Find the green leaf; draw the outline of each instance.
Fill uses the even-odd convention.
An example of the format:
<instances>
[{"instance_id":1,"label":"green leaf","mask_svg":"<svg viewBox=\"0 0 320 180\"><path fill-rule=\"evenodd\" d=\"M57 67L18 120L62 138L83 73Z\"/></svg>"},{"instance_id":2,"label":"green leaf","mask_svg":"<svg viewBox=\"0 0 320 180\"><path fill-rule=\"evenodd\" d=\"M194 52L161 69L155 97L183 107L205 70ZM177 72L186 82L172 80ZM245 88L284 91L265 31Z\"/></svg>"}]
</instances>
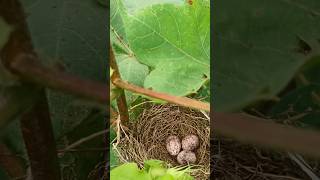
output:
<instances>
[{"instance_id":1,"label":"green leaf","mask_svg":"<svg viewBox=\"0 0 320 180\"><path fill-rule=\"evenodd\" d=\"M134 12L142 9L152 5L164 3L181 4L185 1L181 0L133 0L135 1L129 0L123 0L124 2L125 7L127 8L129 13L133 13Z\"/></svg>"},{"instance_id":2,"label":"green leaf","mask_svg":"<svg viewBox=\"0 0 320 180\"><path fill-rule=\"evenodd\" d=\"M126 39L125 31L123 21L122 16L125 12L125 8L123 4L122 0L111 0L110 3L110 25L111 27L110 34L113 35L116 33L118 35L125 41ZM111 36L111 39L113 39L113 43L118 41L114 41L117 39ZM118 44L119 46L119 43Z\"/></svg>"},{"instance_id":3,"label":"green leaf","mask_svg":"<svg viewBox=\"0 0 320 180\"><path fill-rule=\"evenodd\" d=\"M320 86L320 70L319 72L320 64L320 56L314 56L307 60L306 64L300 69L300 72L306 82L302 82L298 81L298 83L303 85L304 83L319 84Z\"/></svg>"},{"instance_id":4,"label":"green leaf","mask_svg":"<svg viewBox=\"0 0 320 180\"><path fill-rule=\"evenodd\" d=\"M121 78L126 81L135 85L143 87L144 81L149 72L149 70L147 66L140 63L133 57L125 56L117 56L119 70L121 75ZM129 105L136 100L137 96L136 96L132 93L128 91L125 91L126 97L127 102Z\"/></svg>"},{"instance_id":5,"label":"green leaf","mask_svg":"<svg viewBox=\"0 0 320 180\"><path fill-rule=\"evenodd\" d=\"M110 145L109 149L110 147L110 168L111 170L118 166L119 164L119 159L116 152L114 150L111 144Z\"/></svg>"},{"instance_id":6,"label":"green leaf","mask_svg":"<svg viewBox=\"0 0 320 180\"><path fill-rule=\"evenodd\" d=\"M272 99L279 91L283 89L292 78L296 72L305 62L306 57L299 44L299 41L304 40L312 49L312 53L317 53L319 49L317 40L313 37L319 37L320 33L318 30L320 27L319 15L313 17L309 11L313 11L313 7L320 7L320 2L315 0L299 2L271 0L262 2L258 0L249 0L244 3L236 0L220 1L217 10L213 11L215 19L213 26L214 35L213 40L214 44L213 49L213 54L214 58L213 65L215 71L213 71L214 100L213 105L217 111L233 111L244 107L251 103L264 99Z\"/></svg>"},{"instance_id":7,"label":"green leaf","mask_svg":"<svg viewBox=\"0 0 320 180\"><path fill-rule=\"evenodd\" d=\"M136 163L126 163L111 170L110 175L110 179L115 180L152 180L151 176L143 170L140 170L137 165Z\"/></svg>"},{"instance_id":8,"label":"green leaf","mask_svg":"<svg viewBox=\"0 0 320 180\"><path fill-rule=\"evenodd\" d=\"M148 172L149 168L159 168L163 167L164 162L160 160L152 159L148 160L145 160L144 162L144 166L145 170L147 170Z\"/></svg>"},{"instance_id":9,"label":"green leaf","mask_svg":"<svg viewBox=\"0 0 320 180\"><path fill-rule=\"evenodd\" d=\"M178 62L166 62L168 63L159 64L156 69L151 72L145 79L144 87L150 89L161 92L166 92L173 95L181 96L185 96L198 91L204 83L208 81L202 72L203 68L204 67L192 64L186 64Z\"/></svg>"},{"instance_id":10,"label":"green leaf","mask_svg":"<svg viewBox=\"0 0 320 180\"><path fill-rule=\"evenodd\" d=\"M138 86L143 86L145 78L148 75L149 71L147 66L140 63L133 57L130 57L126 56L128 57L119 58L121 62L118 63L119 69L121 76L122 79Z\"/></svg>"},{"instance_id":11,"label":"green leaf","mask_svg":"<svg viewBox=\"0 0 320 180\"><path fill-rule=\"evenodd\" d=\"M159 4L151 6L132 14L128 13L124 18L127 38L130 46L138 60L142 63L149 66L154 69L147 78L144 86L154 90L180 96L184 96L196 91L202 86L205 81L203 77L205 76L209 77L210 59L210 14L209 1L199 0L191 6L188 4L183 5L165 4ZM177 87L171 85L177 83Z\"/></svg>"},{"instance_id":12,"label":"green leaf","mask_svg":"<svg viewBox=\"0 0 320 180\"><path fill-rule=\"evenodd\" d=\"M174 176L173 176L170 174L166 174L162 176L156 178L156 180L175 180Z\"/></svg>"},{"instance_id":13,"label":"green leaf","mask_svg":"<svg viewBox=\"0 0 320 180\"><path fill-rule=\"evenodd\" d=\"M210 102L210 82L206 83L208 84L203 85L199 91L197 93L194 98L197 99L202 100L206 102Z\"/></svg>"}]
</instances>

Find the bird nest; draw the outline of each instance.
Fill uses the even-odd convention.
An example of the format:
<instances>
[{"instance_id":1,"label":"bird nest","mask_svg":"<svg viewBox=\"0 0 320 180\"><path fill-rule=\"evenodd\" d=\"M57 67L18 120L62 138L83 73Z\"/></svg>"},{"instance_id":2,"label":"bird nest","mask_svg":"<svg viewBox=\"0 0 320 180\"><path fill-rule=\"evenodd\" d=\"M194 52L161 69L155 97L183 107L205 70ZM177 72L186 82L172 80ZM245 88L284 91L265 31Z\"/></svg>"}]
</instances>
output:
<instances>
[{"instance_id":1,"label":"bird nest","mask_svg":"<svg viewBox=\"0 0 320 180\"><path fill-rule=\"evenodd\" d=\"M176 156L171 156L166 149L166 139L171 135L176 135L181 139L187 135L194 134L198 136L200 141L200 146L195 152L197 159L194 171L192 171L192 175L197 179L206 180L204 179L209 179L210 171L210 151L209 147L210 141L210 119L208 115L202 112L170 104L160 105L150 104L145 106L143 111L137 119L131 121L126 131L122 130L115 148L118 153L119 158L121 162L135 162L142 168L144 160L151 159L157 159L166 162L170 167L179 166L176 159Z\"/></svg>"}]
</instances>

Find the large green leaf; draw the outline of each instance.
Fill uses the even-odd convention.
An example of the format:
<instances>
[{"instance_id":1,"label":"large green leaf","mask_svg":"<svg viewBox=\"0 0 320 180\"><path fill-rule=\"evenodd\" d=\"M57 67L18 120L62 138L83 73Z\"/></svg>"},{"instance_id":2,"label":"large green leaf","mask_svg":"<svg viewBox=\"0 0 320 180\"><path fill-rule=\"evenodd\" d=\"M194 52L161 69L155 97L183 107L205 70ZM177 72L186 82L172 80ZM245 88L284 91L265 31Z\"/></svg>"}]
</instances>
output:
<instances>
[{"instance_id":1,"label":"large green leaf","mask_svg":"<svg viewBox=\"0 0 320 180\"><path fill-rule=\"evenodd\" d=\"M182 5L168 4L157 4L135 12L136 13L128 13L124 18L127 39L132 50L137 58L140 62L149 66L154 69L146 79L144 86L147 88L151 88L157 91L164 92L174 95L183 96L196 92L203 84L209 76L210 60L210 16L209 1L201 0L192 5L186 4Z\"/></svg>"},{"instance_id":2,"label":"large green leaf","mask_svg":"<svg viewBox=\"0 0 320 180\"><path fill-rule=\"evenodd\" d=\"M305 63L306 55L310 49L301 47L301 42L304 42L311 47L311 53L315 54L319 51L317 39L320 35L319 29L320 27L320 18L318 13L311 13L320 8L320 2L315 0L306 1L262 0L248 0L244 3L236 0L216 1L214 13L214 39L213 54L214 58L213 65L214 70L213 91L214 100L213 105L217 111L230 111L239 109L249 104L262 99L272 99L290 81L299 67Z\"/></svg>"},{"instance_id":3,"label":"large green leaf","mask_svg":"<svg viewBox=\"0 0 320 180\"><path fill-rule=\"evenodd\" d=\"M129 0L123 0L124 2L124 4L129 13L134 13L134 12L147 7L155 4L168 3L181 4L185 1L183 0L133 0L135 1Z\"/></svg>"},{"instance_id":4,"label":"large green leaf","mask_svg":"<svg viewBox=\"0 0 320 180\"><path fill-rule=\"evenodd\" d=\"M124 26L122 18L122 14L125 12L125 8L123 4L122 0L111 0L110 3L110 23L111 27L110 34L114 33L113 32L113 30L120 36L125 40L126 39ZM115 42L115 39L113 39L114 41L112 42Z\"/></svg>"}]
</instances>

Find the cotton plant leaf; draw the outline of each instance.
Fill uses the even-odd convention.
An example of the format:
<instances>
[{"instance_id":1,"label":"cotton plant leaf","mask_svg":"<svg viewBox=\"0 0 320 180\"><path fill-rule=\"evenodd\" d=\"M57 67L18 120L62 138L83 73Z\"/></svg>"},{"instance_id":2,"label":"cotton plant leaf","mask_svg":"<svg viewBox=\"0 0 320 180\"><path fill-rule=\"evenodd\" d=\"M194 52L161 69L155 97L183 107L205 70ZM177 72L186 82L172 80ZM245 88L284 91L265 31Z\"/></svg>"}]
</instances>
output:
<instances>
[{"instance_id":1,"label":"cotton plant leaf","mask_svg":"<svg viewBox=\"0 0 320 180\"><path fill-rule=\"evenodd\" d=\"M183 4L184 1L182 0L134 0L136 1L128 0L123 0L124 4L126 8L129 13L133 13L137 11L152 5L165 3L178 4Z\"/></svg>"},{"instance_id":2,"label":"cotton plant leaf","mask_svg":"<svg viewBox=\"0 0 320 180\"><path fill-rule=\"evenodd\" d=\"M213 105L217 111L236 111L258 101L274 99L277 94L282 90L295 75L298 70L307 60L311 56L319 54L319 42L313 37L319 37L320 19L319 14L317 10L320 6L320 2L315 0L306 1L270 0L248 0L245 4L236 0L229 0L225 1L217 1L213 15L215 19L213 23L213 43L214 41L213 52L213 94L214 98ZM310 12L317 12L313 14Z\"/></svg>"},{"instance_id":3,"label":"cotton plant leaf","mask_svg":"<svg viewBox=\"0 0 320 180\"><path fill-rule=\"evenodd\" d=\"M185 96L195 92L208 80L210 69L210 10L209 1L200 0L191 5L186 3L182 5L178 5L170 3L156 4L145 8L134 13L129 13L123 18L126 29L126 34L128 42L138 61L152 68L151 72L145 79L144 87L157 91L179 96Z\"/></svg>"}]
</instances>

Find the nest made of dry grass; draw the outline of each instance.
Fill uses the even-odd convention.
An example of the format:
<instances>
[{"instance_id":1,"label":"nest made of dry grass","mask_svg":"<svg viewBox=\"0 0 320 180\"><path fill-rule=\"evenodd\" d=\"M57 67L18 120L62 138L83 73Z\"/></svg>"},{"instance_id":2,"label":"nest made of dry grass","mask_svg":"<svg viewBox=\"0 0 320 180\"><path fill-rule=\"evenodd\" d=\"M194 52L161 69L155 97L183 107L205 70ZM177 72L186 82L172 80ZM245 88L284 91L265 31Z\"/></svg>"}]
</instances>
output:
<instances>
[{"instance_id":1,"label":"nest made of dry grass","mask_svg":"<svg viewBox=\"0 0 320 180\"><path fill-rule=\"evenodd\" d=\"M121 138L116 148L121 162L135 162L141 166L142 168L144 160L151 159L159 159L169 164L170 167L179 166L176 160L176 157L171 156L166 149L166 139L171 135L176 135L181 139L187 135L194 134L198 136L200 140L200 146L195 152L197 157L196 168L192 173L195 178L203 180L209 179L210 171L210 120L207 114L191 109L170 104L161 105L157 104L149 104L141 114L137 120L131 120L128 131L122 131Z\"/></svg>"},{"instance_id":2,"label":"nest made of dry grass","mask_svg":"<svg viewBox=\"0 0 320 180\"><path fill-rule=\"evenodd\" d=\"M212 145L214 150L212 153L213 175L213 179L220 180L231 180L229 179L238 180L306 180L311 178L290 158L286 152L273 150L260 147L248 144L241 143L233 139L228 138L224 137L215 137L212 141Z\"/></svg>"}]
</instances>

